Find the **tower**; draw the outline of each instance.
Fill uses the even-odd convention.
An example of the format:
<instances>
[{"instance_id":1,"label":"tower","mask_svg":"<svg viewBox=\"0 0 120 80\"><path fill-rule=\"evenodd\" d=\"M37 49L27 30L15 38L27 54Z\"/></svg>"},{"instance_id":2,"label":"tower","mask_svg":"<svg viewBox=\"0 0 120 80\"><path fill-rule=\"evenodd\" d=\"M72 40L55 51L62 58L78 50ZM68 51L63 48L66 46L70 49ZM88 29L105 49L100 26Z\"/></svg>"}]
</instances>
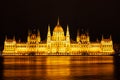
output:
<instances>
[{"instance_id":1,"label":"tower","mask_svg":"<svg viewBox=\"0 0 120 80\"><path fill-rule=\"evenodd\" d=\"M51 36L50 29L50 25L48 25L48 29L47 38L47 46L48 50L47 50L49 54L51 51Z\"/></svg>"},{"instance_id":2,"label":"tower","mask_svg":"<svg viewBox=\"0 0 120 80\"><path fill-rule=\"evenodd\" d=\"M70 39L69 28L67 24L67 26L66 37L66 42L67 50L66 50L68 54L70 51Z\"/></svg>"},{"instance_id":3,"label":"tower","mask_svg":"<svg viewBox=\"0 0 120 80\"><path fill-rule=\"evenodd\" d=\"M40 32L38 28L37 33L37 42L39 43L41 41Z\"/></svg>"}]
</instances>

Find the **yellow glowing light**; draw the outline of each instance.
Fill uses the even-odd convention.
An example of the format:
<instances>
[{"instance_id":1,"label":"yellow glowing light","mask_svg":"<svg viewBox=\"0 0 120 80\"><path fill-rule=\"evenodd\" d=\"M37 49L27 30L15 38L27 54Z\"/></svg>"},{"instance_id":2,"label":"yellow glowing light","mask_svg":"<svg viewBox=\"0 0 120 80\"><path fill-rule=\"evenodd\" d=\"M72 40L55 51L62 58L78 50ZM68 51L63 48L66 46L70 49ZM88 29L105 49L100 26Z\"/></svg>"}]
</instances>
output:
<instances>
[{"instance_id":1,"label":"yellow glowing light","mask_svg":"<svg viewBox=\"0 0 120 80\"><path fill-rule=\"evenodd\" d=\"M70 40L69 28L67 25L66 36L63 29L59 22L59 18L57 24L55 27L53 31L53 35L51 35L50 28L50 26L48 26L47 42L41 41L39 29L37 35L35 34L31 34L33 33L28 32L27 42L26 43L20 42L16 42L14 37L14 39L5 39L4 45L4 49L2 55L110 55L114 53L113 47L113 43L111 37L108 39L104 39L102 36L102 40L99 42L100 41L93 42L95 43L91 42L90 41L90 35L89 37L88 33L82 34L80 35L78 32L76 39L78 40L74 41Z\"/></svg>"}]
</instances>

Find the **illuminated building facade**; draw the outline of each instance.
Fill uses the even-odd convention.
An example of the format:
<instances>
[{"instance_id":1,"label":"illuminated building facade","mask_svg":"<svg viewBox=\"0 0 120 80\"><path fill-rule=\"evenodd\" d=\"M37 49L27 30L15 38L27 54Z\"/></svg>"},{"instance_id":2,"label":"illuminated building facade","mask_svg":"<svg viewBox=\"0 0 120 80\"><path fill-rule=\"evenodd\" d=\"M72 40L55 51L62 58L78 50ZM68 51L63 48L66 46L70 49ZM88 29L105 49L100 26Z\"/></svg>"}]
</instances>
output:
<instances>
[{"instance_id":1,"label":"illuminated building facade","mask_svg":"<svg viewBox=\"0 0 120 80\"><path fill-rule=\"evenodd\" d=\"M18 43L15 39L15 37L12 39L7 39L7 36L4 43L4 49L2 55L110 55L114 54L112 38L111 39L111 35L109 39L104 39L102 35L102 41L90 42L90 37L88 33L89 32L87 32L83 34L79 34L79 32L77 32L76 42L71 40L70 39L69 27L67 25L66 36L65 34L63 30L63 29L59 23L59 18L57 24L55 27L53 31L53 33L51 36L50 26L48 26L47 40L45 41L41 41L40 32L38 29L37 34L33 34L32 32L28 31L27 42L22 42L18 41Z\"/></svg>"}]
</instances>

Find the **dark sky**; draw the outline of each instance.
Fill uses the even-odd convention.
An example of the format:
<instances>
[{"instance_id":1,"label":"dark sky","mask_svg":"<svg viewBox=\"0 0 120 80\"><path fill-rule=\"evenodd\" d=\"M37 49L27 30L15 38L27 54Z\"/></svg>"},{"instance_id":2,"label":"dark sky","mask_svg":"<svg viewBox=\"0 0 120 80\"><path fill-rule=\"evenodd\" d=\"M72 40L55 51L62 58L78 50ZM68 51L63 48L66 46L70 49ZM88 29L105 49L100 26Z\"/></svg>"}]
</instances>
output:
<instances>
[{"instance_id":1,"label":"dark sky","mask_svg":"<svg viewBox=\"0 0 120 80\"><path fill-rule=\"evenodd\" d=\"M104 34L106 38L107 37L111 34L112 34L114 42L120 42L120 31L119 27L120 25L120 21L119 23L120 16L118 13L119 9L119 5L117 1L115 0L2 0L4 1L0 2L0 45L3 45L4 37L6 35L11 38L14 34L16 36L16 40L17 39L21 38L24 42L26 40L27 36L27 31L28 29L32 29L33 27L38 28L40 29L42 40L46 38L47 30L47 25L50 24L51 26L51 32L56 24L58 16L59 16L60 20L60 24L61 24L64 30L66 30L66 25L68 24L70 28L71 37L74 41L75 40L76 34L77 29L79 28L80 30L83 28L88 29L90 33L91 39L92 40L94 41L97 37L98 38L100 39L102 34Z\"/></svg>"}]
</instances>

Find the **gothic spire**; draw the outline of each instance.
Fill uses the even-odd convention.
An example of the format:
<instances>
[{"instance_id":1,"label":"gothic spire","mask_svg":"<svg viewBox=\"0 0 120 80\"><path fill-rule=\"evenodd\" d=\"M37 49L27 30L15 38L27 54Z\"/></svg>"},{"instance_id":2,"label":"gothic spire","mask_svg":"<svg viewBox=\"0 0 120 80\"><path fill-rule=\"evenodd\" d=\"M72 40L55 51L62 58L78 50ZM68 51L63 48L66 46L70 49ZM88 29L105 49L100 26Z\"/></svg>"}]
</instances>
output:
<instances>
[{"instance_id":1,"label":"gothic spire","mask_svg":"<svg viewBox=\"0 0 120 80\"><path fill-rule=\"evenodd\" d=\"M47 41L48 43L51 39L50 27L50 25L48 25L48 32L47 37Z\"/></svg>"},{"instance_id":2,"label":"gothic spire","mask_svg":"<svg viewBox=\"0 0 120 80\"><path fill-rule=\"evenodd\" d=\"M60 25L59 21L59 17L58 16L57 25Z\"/></svg>"},{"instance_id":3,"label":"gothic spire","mask_svg":"<svg viewBox=\"0 0 120 80\"><path fill-rule=\"evenodd\" d=\"M110 35L110 40L112 40L112 35Z\"/></svg>"},{"instance_id":4,"label":"gothic spire","mask_svg":"<svg viewBox=\"0 0 120 80\"><path fill-rule=\"evenodd\" d=\"M15 36L14 34L13 39L15 42Z\"/></svg>"},{"instance_id":5,"label":"gothic spire","mask_svg":"<svg viewBox=\"0 0 120 80\"><path fill-rule=\"evenodd\" d=\"M40 36L40 32L38 28L37 33L37 35Z\"/></svg>"},{"instance_id":6,"label":"gothic spire","mask_svg":"<svg viewBox=\"0 0 120 80\"><path fill-rule=\"evenodd\" d=\"M97 37L96 42L99 42L98 38Z\"/></svg>"},{"instance_id":7,"label":"gothic spire","mask_svg":"<svg viewBox=\"0 0 120 80\"><path fill-rule=\"evenodd\" d=\"M79 29L77 30L77 34L76 41L79 42L80 40L80 38Z\"/></svg>"},{"instance_id":8,"label":"gothic spire","mask_svg":"<svg viewBox=\"0 0 120 80\"><path fill-rule=\"evenodd\" d=\"M20 44L21 40L20 37L18 41Z\"/></svg>"},{"instance_id":9,"label":"gothic spire","mask_svg":"<svg viewBox=\"0 0 120 80\"><path fill-rule=\"evenodd\" d=\"M69 36L69 26L67 25L66 37L67 36Z\"/></svg>"},{"instance_id":10,"label":"gothic spire","mask_svg":"<svg viewBox=\"0 0 120 80\"><path fill-rule=\"evenodd\" d=\"M51 36L50 29L50 25L48 25L48 36Z\"/></svg>"},{"instance_id":11,"label":"gothic spire","mask_svg":"<svg viewBox=\"0 0 120 80\"><path fill-rule=\"evenodd\" d=\"M5 37L5 40L7 40L7 34Z\"/></svg>"},{"instance_id":12,"label":"gothic spire","mask_svg":"<svg viewBox=\"0 0 120 80\"><path fill-rule=\"evenodd\" d=\"M103 41L104 37L102 34L102 39Z\"/></svg>"},{"instance_id":13,"label":"gothic spire","mask_svg":"<svg viewBox=\"0 0 120 80\"><path fill-rule=\"evenodd\" d=\"M28 36L30 36L31 32L28 28Z\"/></svg>"},{"instance_id":14,"label":"gothic spire","mask_svg":"<svg viewBox=\"0 0 120 80\"><path fill-rule=\"evenodd\" d=\"M37 30L37 34L38 42L42 41L41 40L40 36L40 32L38 28Z\"/></svg>"}]
</instances>

